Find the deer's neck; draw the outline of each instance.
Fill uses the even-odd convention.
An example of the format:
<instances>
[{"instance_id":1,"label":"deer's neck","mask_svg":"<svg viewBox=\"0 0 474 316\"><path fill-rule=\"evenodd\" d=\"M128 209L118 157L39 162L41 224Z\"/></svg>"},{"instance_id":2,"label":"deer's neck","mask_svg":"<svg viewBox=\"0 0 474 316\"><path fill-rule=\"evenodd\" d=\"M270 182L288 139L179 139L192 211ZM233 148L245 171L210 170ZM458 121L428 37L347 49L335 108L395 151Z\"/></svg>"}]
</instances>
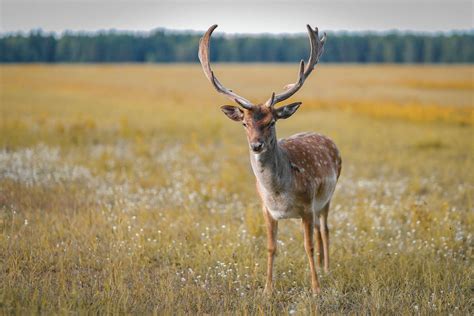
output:
<instances>
[{"instance_id":1,"label":"deer's neck","mask_svg":"<svg viewBox=\"0 0 474 316\"><path fill-rule=\"evenodd\" d=\"M251 151L250 154L250 159L252 168L257 180L259 187L269 193L274 193L278 194L286 190L291 184L291 170L290 163L285 152L280 148L275 137L273 140L271 145L262 153L256 154Z\"/></svg>"}]
</instances>

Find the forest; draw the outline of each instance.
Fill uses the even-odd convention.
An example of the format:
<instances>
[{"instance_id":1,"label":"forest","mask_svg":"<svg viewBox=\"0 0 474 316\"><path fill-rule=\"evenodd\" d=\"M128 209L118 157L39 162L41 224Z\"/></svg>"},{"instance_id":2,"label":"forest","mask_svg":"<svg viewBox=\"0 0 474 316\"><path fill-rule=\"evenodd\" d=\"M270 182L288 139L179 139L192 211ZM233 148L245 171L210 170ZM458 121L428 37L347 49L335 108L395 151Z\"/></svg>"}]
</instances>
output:
<instances>
[{"instance_id":1,"label":"forest","mask_svg":"<svg viewBox=\"0 0 474 316\"><path fill-rule=\"evenodd\" d=\"M201 32L180 32L163 29L157 29L150 32L103 31L90 33L69 31L59 35L36 30L26 33L8 33L0 34L0 63L118 63L122 62L133 63L155 62L153 63L197 62L197 48ZM474 59L474 30L463 32L437 33L406 33L397 31L380 33L372 32L328 32L328 39L322 61L333 63L472 63ZM219 62L269 62L274 63L295 62L306 57L309 51L306 34L287 34L273 35L269 34L251 35L223 35L218 33L213 36L211 60Z\"/></svg>"}]
</instances>

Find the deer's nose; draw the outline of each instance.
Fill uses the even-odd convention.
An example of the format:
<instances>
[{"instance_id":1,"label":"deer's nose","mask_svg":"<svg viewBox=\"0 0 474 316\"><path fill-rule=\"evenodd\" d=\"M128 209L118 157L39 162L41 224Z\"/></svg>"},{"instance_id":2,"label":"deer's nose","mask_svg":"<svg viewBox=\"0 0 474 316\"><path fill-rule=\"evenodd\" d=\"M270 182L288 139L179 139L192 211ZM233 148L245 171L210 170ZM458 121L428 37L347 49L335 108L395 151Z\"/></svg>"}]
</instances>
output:
<instances>
[{"instance_id":1,"label":"deer's nose","mask_svg":"<svg viewBox=\"0 0 474 316\"><path fill-rule=\"evenodd\" d=\"M260 141L256 142L251 143L251 147L254 152L259 152L263 149L264 143Z\"/></svg>"}]
</instances>

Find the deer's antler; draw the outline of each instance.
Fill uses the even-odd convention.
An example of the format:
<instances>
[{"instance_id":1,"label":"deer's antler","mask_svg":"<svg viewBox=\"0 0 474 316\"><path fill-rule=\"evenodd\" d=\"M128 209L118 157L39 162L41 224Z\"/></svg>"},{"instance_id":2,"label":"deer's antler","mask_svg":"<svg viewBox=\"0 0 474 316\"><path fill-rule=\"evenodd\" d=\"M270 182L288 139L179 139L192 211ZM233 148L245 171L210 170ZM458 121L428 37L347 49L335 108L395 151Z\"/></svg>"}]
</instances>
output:
<instances>
[{"instance_id":1,"label":"deer's antler","mask_svg":"<svg viewBox=\"0 0 474 316\"><path fill-rule=\"evenodd\" d=\"M271 107L278 103L287 99L297 92L303 85L305 80L311 73L318 62L320 57L324 50L324 46L326 38L326 33L319 39L318 28L312 29L310 25L307 25L311 49L310 56L306 68L303 60L301 60L299 70L299 74L298 79L296 83L285 86L285 91L281 93L274 95L273 93L271 98L267 100L265 104L270 107Z\"/></svg>"},{"instance_id":2,"label":"deer's antler","mask_svg":"<svg viewBox=\"0 0 474 316\"><path fill-rule=\"evenodd\" d=\"M246 109L251 109L253 106L251 102L228 89L223 86L214 74L211 68L210 63L210 38L213 32L218 25L212 25L200 40L199 47L199 51L198 56L205 74L208 79L213 85L216 90L230 99L236 102L241 106Z\"/></svg>"}]
</instances>

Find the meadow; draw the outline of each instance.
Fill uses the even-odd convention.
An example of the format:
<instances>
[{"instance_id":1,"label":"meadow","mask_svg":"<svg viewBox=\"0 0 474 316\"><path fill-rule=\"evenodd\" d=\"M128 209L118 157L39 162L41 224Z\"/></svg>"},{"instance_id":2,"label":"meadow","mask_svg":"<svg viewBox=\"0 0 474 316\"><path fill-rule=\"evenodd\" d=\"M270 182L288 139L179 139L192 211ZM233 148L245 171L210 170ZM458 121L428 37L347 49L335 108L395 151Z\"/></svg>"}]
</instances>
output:
<instances>
[{"instance_id":1,"label":"meadow","mask_svg":"<svg viewBox=\"0 0 474 316\"><path fill-rule=\"evenodd\" d=\"M318 270L323 293L315 297L310 292L309 268L303 245L302 229L299 220L280 221L273 297L264 296L266 253L265 226L249 162L246 139L242 126L227 119L218 108L229 102L214 91L197 65L1 65L0 174L0 311L7 314L53 313L220 314L440 314L473 315L474 181L474 97L473 66L319 65L293 100L304 102L295 115L276 124L279 138L310 129L333 138L342 153L342 171L329 214L331 237L331 270L327 275ZM214 68L223 84L254 101L263 101L297 77L297 65L218 65Z\"/></svg>"}]
</instances>

